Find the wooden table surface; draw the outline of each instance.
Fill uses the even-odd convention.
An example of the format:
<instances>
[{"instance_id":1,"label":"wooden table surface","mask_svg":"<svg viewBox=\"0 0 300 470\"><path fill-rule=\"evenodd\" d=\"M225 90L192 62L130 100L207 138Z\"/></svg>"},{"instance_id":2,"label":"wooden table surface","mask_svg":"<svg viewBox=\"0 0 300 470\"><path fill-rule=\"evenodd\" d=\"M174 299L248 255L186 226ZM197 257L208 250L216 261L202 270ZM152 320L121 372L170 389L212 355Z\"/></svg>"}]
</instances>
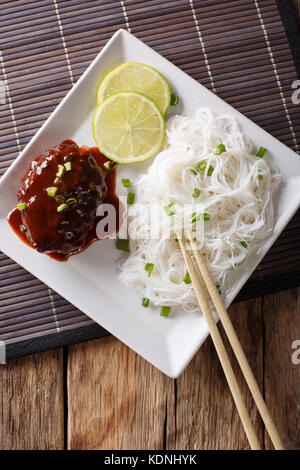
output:
<instances>
[{"instance_id":1,"label":"wooden table surface","mask_svg":"<svg viewBox=\"0 0 300 470\"><path fill-rule=\"evenodd\" d=\"M230 449L249 449L248 444L210 338L205 343L182 375L176 380L169 379L115 338L107 338L14 360L0 367L0 379L2 394L0 405L0 415L2 419L0 430L0 449ZM300 366L292 363L293 342L300 339L300 288L236 304L229 309L232 320L286 447L290 449L300 449ZM272 447L237 366L233 361L242 388L263 448L268 449ZM292 0L300 18L300 0Z\"/></svg>"}]
</instances>

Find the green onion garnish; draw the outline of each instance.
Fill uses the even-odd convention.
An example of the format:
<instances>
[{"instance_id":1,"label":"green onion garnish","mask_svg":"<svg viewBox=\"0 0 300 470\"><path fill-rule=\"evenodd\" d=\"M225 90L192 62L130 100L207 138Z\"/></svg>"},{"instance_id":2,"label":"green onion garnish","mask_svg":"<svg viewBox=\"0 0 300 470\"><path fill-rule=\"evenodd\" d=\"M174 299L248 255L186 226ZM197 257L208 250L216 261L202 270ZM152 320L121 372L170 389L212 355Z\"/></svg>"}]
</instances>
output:
<instances>
[{"instance_id":1,"label":"green onion garnish","mask_svg":"<svg viewBox=\"0 0 300 470\"><path fill-rule=\"evenodd\" d=\"M97 190L97 186L94 182L90 182L89 184L90 188L92 191L96 191Z\"/></svg>"},{"instance_id":2,"label":"green onion garnish","mask_svg":"<svg viewBox=\"0 0 300 470\"><path fill-rule=\"evenodd\" d=\"M72 165L70 161L69 161L65 163L64 166L67 172L70 171L71 171L72 167Z\"/></svg>"},{"instance_id":3,"label":"green onion garnish","mask_svg":"<svg viewBox=\"0 0 300 470\"><path fill-rule=\"evenodd\" d=\"M206 168L207 164L206 162L201 162L196 168L196 169L203 170Z\"/></svg>"},{"instance_id":4,"label":"green onion garnish","mask_svg":"<svg viewBox=\"0 0 300 470\"><path fill-rule=\"evenodd\" d=\"M198 198L200 194L200 190L198 188L194 188L194 190L192 194L192 197L197 198Z\"/></svg>"},{"instance_id":5,"label":"green onion garnish","mask_svg":"<svg viewBox=\"0 0 300 470\"><path fill-rule=\"evenodd\" d=\"M59 163L58 168L58 172L56 174L57 178L61 178L64 175L65 171L65 167L64 165L60 165Z\"/></svg>"},{"instance_id":6,"label":"green onion garnish","mask_svg":"<svg viewBox=\"0 0 300 470\"><path fill-rule=\"evenodd\" d=\"M266 148L262 147L260 147L256 154L257 157L262 158L263 158L267 150Z\"/></svg>"},{"instance_id":7,"label":"green onion garnish","mask_svg":"<svg viewBox=\"0 0 300 470\"><path fill-rule=\"evenodd\" d=\"M201 216L201 214L196 215L198 214L195 212L194 211L191 215L192 220L190 221L193 223L195 223L200 220Z\"/></svg>"},{"instance_id":8,"label":"green onion garnish","mask_svg":"<svg viewBox=\"0 0 300 470\"><path fill-rule=\"evenodd\" d=\"M154 268L154 264L152 263L146 263L145 268L144 268L148 273L148 277L150 277L153 269Z\"/></svg>"},{"instance_id":9,"label":"green onion garnish","mask_svg":"<svg viewBox=\"0 0 300 470\"><path fill-rule=\"evenodd\" d=\"M127 239L117 239L117 249L128 252L130 251L129 244L129 240Z\"/></svg>"},{"instance_id":10,"label":"green onion garnish","mask_svg":"<svg viewBox=\"0 0 300 470\"><path fill-rule=\"evenodd\" d=\"M263 179L263 175L262 174L258 174L258 179L261 180Z\"/></svg>"},{"instance_id":11,"label":"green onion garnish","mask_svg":"<svg viewBox=\"0 0 300 470\"><path fill-rule=\"evenodd\" d=\"M198 214L195 212L191 214L191 218L192 218L191 222L194 223L195 223L201 219L202 216L203 218L203 220L210 220L210 214L208 213L198 213Z\"/></svg>"},{"instance_id":12,"label":"green onion garnish","mask_svg":"<svg viewBox=\"0 0 300 470\"><path fill-rule=\"evenodd\" d=\"M129 192L127 198L127 203L130 204L134 204L135 198L135 193Z\"/></svg>"},{"instance_id":13,"label":"green onion garnish","mask_svg":"<svg viewBox=\"0 0 300 470\"><path fill-rule=\"evenodd\" d=\"M191 282L192 282L188 271L183 279L184 283L187 284L191 284Z\"/></svg>"},{"instance_id":14,"label":"green onion garnish","mask_svg":"<svg viewBox=\"0 0 300 470\"><path fill-rule=\"evenodd\" d=\"M199 171L204 170L206 168L207 164L206 162L202 162L200 163L193 169L190 171L195 175L197 175Z\"/></svg>"},{"instance_id":15,"label":"green onion garnish","mask_svg":"<svg viewBox=\"0 0 300 470\"><path fill-rule=\"evenodd\" d=\"M70 205L75 204L78 202L76 198L70 197L72 198L68 198L66 201L66 204Z\"/></svg>"},{"instance_id":16,"label":"green onion garnish","mask_svg":"<svg viewBox=\"0 0 300 470\"><path fill-rule=\"evenodd\" d=\"M61 204L65 202L65 197L62 195L56 195L55 198L56 202L57 202Z\"/></svg>"},{"instance_id":17,"label":"green onion garnish","mask_svg":"<svg viewBox=\"0 0 300 470\"><path fill-rule=\"evenodd\" d=\"M61 183L61 179L58 177L56 177L54 181L54 184L58 185L57 184Z\"/></svg>"},{"instance_id":18,"label":"green onion garnish","mask_svg":"<svg viewBox=\"0 0 300 470\"><path fill-rule=\"evenodd\" d=\"M26 207L26 202L22 202L22 203L17 204L17 207L19 211L21 211L25 209Z\"/></svg>"},{"instance_id":19,"label":"green onion garnish","mask_svg":"<svg viewBox=\"0 0 300 470\"><path fill-rule=\"evenodd\" d=\"M146 308L149 306L149 298L143 298L142 301L142 306Z\"/></svg>"},{"instance_id":20,"label":"green onion garnish","mask_svg":"<svg viewBox=\"0 0 300 470\"><path fill-rule=\"evenodd\" d=\"M161 309L161 311L160 316L167 317L169 316L171 309L171 307L167 306L163 306Z\"/></svg>"},{"instance_id":21,"label":"green onion garnish","mask_svg":"<svg viewBox=\"0 0 300 470\"><path fill-rule=\"evenodd\" d=\"M56 187L51 187L47 188L47 194L49 197L53 197L53 198L55 197L58 190L58 188Z\"/></svg>"},{"instance_id":22,"label":"green onion garnish","mask_svg":"<svg viewBox=\"0 0 300 470\"><path fill-rule=\"evenodd\" d=\"M240 241L240 244L245 248L249 247L248 246L248 243L245 241Z\"/></svg>"},{"instance_id":23,"label":"green onion garnish","mask_svg":"<svg viewBox=\"0 0 300 470\"><path fill-rule=\"evenodd\" d=\"M117 163L112 161L108 161L104 163L104 167L108 170L112 170L116 165L117 167Z\"/></svg>"},{"instance_id":24,"label":"green onion garnish","mask_svg":"<svg viewBox=\"0 0 300 470\"><path fill-rule=\"evenodd\" d=\"M131 183L130 179L122 179L122 183L124 187L131 187Z\"/></svg>"},{"instance_id":25,"label":"green onion garnish","mask_svg":"<svg viewBox=\"0 0 300 470\"><path fill-rule=\"evenodd\" d=\"M220 284L216 284L216 287L220 295L222 294L221 288Z\"/></svg>"},{"instance_id":26,"label":"green onion garnish","mask_svg":"<svg viewBox=\"0 0 300 470\"><path fill-rule=\"evenodd\" d=\"M166 211L167 216L171 216L177 213L176 212L176 211L173 203L171 203L165 206L164 207L165 213Z\"/></svg>"},{"instance_id":27,"label":"green onion garnish","mask_svg":"<svg viewBox=\"0 0 300 470\"><path fill-rule=\"evenodd\" d=\"M174 239L177 243L179 241L178 238L176 234L174 234Z\"/></svg>"},{"instance_id":28,"label":"green onion garnish","mask_svg":"<svg viewBox=\"0 0 300 470\"><path fill-rule=\"evenodd\" d=\"M68 205L65 203L60 205L57 207L57 212L62 212L64 210L68 208Z\"/></svg>"},{"instance_id":29,"label":"green onion garnish","mask_svg":"<svg viewBox=\"0 0 300 470\"><path fill-rule=\"evenodd\" d=\"M173 106L178 104L179 102L179 95L177 94L171 94L171 98L170 105Z\"/></svg>"},{"instance_id":30,"label":"green onion garnish","mask_svg":"<svg viewBox=\"0 0 300 470\"><path fill-rule=\"evenodd\" d=\"M208 176L211 176L214 170L214 167L213 166L209 166L207 173Z\"/></svg>"},{"instance_id":31,"label":"green onion garnish","mask_svg":"<svg viewBox=\"0 0 300 470\"><path fill-rule=\"evenodd\" d=\"M225 152L226 152L226 148L224 144L219 144L216 148L216 149L214 153L215 155L219 155Z\"/></svg>"}]
</instances>

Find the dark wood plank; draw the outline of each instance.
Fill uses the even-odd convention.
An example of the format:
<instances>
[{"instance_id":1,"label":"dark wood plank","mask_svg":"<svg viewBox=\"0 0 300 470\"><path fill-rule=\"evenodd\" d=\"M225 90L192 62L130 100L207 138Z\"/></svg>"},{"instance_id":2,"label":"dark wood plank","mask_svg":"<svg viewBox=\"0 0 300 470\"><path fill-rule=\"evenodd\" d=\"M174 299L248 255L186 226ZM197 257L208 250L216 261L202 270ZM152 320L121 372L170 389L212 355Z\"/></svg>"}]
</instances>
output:
<instances>
[{"instance_id":1,"label":"dark wood plank","mask_svg":"<svg viewBox=\"0 0 300 470\"><path fill-rule=\"evenodd\" d=\"M147 362L115 338L110 337L70 347L68 361L68 449L163 449L165 440L165 426L168 389L172 386L172 380L166 377Z\"/></svg>"},{"instance_id":2,"label":"dark wood plank","mask_svg":"<svg viewBox=\"0 0 300 470\"><path fill-rule=\"evenodd\" d=\"M0 365L0 385L2 396L0 402L1 425L0 430L0 449L5 450L58 450L64 448L64 423L63 392L63 362L62 349L9 361L6 365Z\"/></svg>"},{"instance_id":3,"label":"dark wood plank","mask_svg":"<svg viewBox=\"0 0 300 470\"><path fill-rule=\"evenodd\" d=\"M168 448L173 449L248 449L249 446L231 395L212 342L209 337L186 370L177 381L176 406L176 435L168 435ZM233 305L230 309L230 315L258 382L262 387L263 367L263 330L261 310L261 298ZM233 361L234 370L236 374L257 432L262 446L263 444L263 426L246 385L243 380L238 365ZM228 342L224 341L232 359L233 355L228 347Z\"/></svg>"},{"instance_id":4,"label":"dark wood plank","mask_svg":"<svg viewBox=\"0 0 300 470\"><path fill-rule=\"evenodd\" d=\"M300 287L272 295L264 297L263 317L265 326L264 383L266 402L273 416L286 448L300 450L300 365L293 364L291 356L294 351L291 344L296 340L300 340ZM271 447L268 435L266 435L266 449Z\"/></svg>"}]
</instances>

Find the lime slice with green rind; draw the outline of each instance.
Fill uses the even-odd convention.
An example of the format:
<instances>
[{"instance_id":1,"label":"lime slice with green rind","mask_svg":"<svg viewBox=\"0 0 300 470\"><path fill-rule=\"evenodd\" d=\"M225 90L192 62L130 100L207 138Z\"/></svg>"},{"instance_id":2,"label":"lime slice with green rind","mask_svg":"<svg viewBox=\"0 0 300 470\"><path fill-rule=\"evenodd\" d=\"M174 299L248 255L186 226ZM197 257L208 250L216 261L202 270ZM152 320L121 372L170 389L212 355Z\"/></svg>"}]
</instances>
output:
<instances>
[{"instance_id":1,"label":"lime slice with green rind","mask_svg":"<svg viewBox=\"0 0 300 470\"><path fill-rule=\"evenodd\" d=\"M157 153L163 143L165 135L165 121L163 116L156 104L152 100L140 93L134 92L120 92L109 96L98 106L94 114L93 121L93 132L94 138L98 147L102 153L115 162L127 164L145 160Z\"/></svg>"},{"instance_id":2,"label":"lime slice with green rind","mask_svg":"<svg viewBox=\"0 0 300 470\"><path fill-rule=\"evenodd\" d=\"M128 62L121 65L108 74L100 85L97 94L98 103L102 102L109 96L118 92L128 91L132 91L141 93L153 100L164 116L169 107L171 99L171 89L167 80L155 69L149 65L133 62Z\"/></svg>"}]
</instances>

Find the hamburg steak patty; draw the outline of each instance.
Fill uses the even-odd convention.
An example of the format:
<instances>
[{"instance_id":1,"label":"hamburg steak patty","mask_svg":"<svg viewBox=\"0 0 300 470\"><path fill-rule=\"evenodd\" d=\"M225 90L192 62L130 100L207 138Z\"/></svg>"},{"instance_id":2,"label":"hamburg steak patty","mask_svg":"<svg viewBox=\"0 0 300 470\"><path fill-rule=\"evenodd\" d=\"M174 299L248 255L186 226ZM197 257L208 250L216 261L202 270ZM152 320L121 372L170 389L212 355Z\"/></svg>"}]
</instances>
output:
<instances>
[{"instance_id":1,"label":"hamburg steak patty","mask_svg":"<svg viewBox=\"0 0 300 470\"><path fill-rule=\"evenodd\" d=\"M97 164L97 155L102 156L97 148L78 147L76 143L70 140L65 140L60 144L51 148L34 160L22 180L17 196L19 202L18 206L21 210L22 228L30 244L39 252L68 255L83 249L94 236L97 222L96 212L98 207L106 196L107 192L104 169Z\"/></svg>"}]
</instances>

